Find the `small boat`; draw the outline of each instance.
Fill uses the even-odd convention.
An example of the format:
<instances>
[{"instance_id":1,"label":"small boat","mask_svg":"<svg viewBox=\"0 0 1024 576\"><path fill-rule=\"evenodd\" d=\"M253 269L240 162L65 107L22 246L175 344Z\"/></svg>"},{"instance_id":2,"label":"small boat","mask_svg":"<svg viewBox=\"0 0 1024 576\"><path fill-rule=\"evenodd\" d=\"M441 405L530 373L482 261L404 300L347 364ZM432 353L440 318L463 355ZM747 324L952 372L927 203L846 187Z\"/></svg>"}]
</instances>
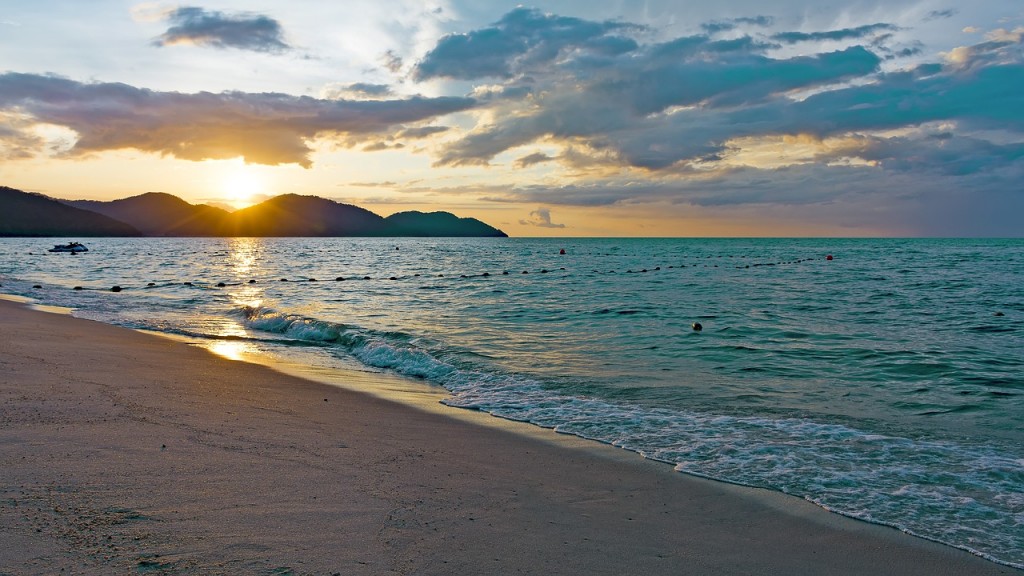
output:
<instances>
[{"instance_id":1,"label":"small boat","mask_svg":"<svg viewBox=\"0 0 1024 576\"><path fill-rule=\"evenodd\" d=\"M48 252L62 252L79 253L88 251L88 248L84 245L78 242L73 242L66 244L59 244L48 250Z\"/></svg>"}]
</instances>

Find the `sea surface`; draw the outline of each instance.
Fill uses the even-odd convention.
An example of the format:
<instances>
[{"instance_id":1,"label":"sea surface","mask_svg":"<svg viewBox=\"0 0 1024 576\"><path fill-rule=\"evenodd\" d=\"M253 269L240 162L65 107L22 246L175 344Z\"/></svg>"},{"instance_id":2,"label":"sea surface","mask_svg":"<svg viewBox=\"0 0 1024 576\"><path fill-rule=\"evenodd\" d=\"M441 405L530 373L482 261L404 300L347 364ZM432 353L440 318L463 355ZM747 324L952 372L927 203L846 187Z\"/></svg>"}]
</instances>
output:
<instances>
[{"instance_id":1,"label":"sea surface","mask_svg":"<svg viewBox=\"0 0 1024 576\"><path fill-rule=\"evenodd\" d=\"M798 495L836 513L890 526L1024 569L1024 240L834 239L239 239L91 239L86 255L50 254L45 250L61 239L0 239L0 292L30 297L41 304L74 308L73 315L135 328L192 337L225 355L262 354L325 370L387 371L448 390L444 402L616 445L675 466L680 472Z\"/></svg>"}]
</instances>

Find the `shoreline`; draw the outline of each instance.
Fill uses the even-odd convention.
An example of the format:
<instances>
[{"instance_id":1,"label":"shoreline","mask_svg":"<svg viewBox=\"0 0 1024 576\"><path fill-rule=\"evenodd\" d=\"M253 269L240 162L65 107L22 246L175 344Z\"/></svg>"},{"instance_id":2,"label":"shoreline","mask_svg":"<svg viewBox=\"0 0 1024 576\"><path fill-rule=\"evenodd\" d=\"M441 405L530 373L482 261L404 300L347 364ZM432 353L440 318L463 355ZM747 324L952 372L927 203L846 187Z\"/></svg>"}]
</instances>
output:
<instances>
[{"instance_id":1,"label":"shoreline","mask_svg":"<svg viewBox=\"0 0 1024 576\"><path fill-rule=\"evenodd\" d=\"M21 304L1 301L0 318L8 336L0 343L0 464L5 480L0 502L0 566L14 574L85 573L154 569L170 573L272 573L286 568L296 574L637 573L789 574L794 573L1016 574L1020 571L951 547L831 513L796 497L689 476L628 451L520 423L486 425L287 374L259 364L228 360L191 345L106 324L33 310ZM525 435L511 427L532 428Z\"/></svg>"}]
</instances>

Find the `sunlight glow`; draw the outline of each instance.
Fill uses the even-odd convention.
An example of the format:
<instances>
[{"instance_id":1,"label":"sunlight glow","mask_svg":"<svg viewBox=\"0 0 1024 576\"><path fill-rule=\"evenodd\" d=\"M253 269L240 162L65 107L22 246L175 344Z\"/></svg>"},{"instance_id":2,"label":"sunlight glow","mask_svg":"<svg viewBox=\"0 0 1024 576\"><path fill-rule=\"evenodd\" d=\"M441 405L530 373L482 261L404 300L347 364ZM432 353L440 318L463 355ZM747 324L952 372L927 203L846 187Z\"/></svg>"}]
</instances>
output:
<instances>
[{"instance_id":1,"label":"sunlight glow","mask_svg":"<svg viewBox=\"0 0 1024 576\"><path fill-rule=\"evenodd\" d=\"M859 157L870 143L863 138L851 137L835 137L820 139L810 134L734 138L725 143L730 151L724 155L721 164L725 166L747 166L763 169L775 169L795 165L822 162L832 165L852 165L871 166L875 164Z\"/></svg>"},{"instance_id":2,"label":"sunlight glow","mask_svg":"<svg viewBox=\"0 0 1024 576\"><path fill-rule=\"evenodd\" d=\"M264 193L264 185L262 179L253 167L244 164L240 164L231 167L222 180L222 191L229 202L236 208L245 208L255 203L253 198Z\"/></svg>"},{"instance_id":3,"label":"sunlight glow","mask_svg":"<svg viewBox=\"0 0 1024 576\"><path fill-rule=\"evenodd\" d=\"M209 345L209 350L217 355L230 360L239 361L245 360L247 356L252 356L256 354L256 350L248 343L239 341L215 341Z\"/></svg>"}]
</instances>

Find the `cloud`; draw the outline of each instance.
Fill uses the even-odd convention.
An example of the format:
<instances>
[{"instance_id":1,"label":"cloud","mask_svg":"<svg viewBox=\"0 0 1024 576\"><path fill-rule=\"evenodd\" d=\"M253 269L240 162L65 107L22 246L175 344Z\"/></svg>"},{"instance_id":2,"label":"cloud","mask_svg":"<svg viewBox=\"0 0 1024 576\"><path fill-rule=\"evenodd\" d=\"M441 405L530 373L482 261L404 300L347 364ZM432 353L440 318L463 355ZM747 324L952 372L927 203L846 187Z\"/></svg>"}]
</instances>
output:
<instances>
[{"instance_id":1,"label":"cloud","mask_svg":"<svg viewBox=\"0 0 1024 576\"><path fill-rule=\"evenodd\" d=\"M537 152L518 158L515 162L515 166L518 168L525 168L537 164L549 162L555 160L555 158L543 153Z\"/></svg>"},{"instance_id":2,"label":"cloud","mask_svg":"<svg viewBox=\"0 0 1024 576\"><path fill-rule=\"evenodd\" d=\"M701 28L709 35L733 30L743 25L747 25L757 27L767 27L773 25L775 19L770 16L757 16L755 17L742 17L725 20L717 20L701 24Z\"/></svg>"},{"instance_id":3,"label":"cloud","mask_svg":"<svg viewBox=\"0 0 1024 576\"><path fill-rule=\"evenodd\" d=\"M941 19L946 19L951 18L959 13L959 10L955 9L946 9L944 10L932 10L925 16L924 20L929 21Z\"/></svg>"},{"instance_id":4,"label":"cloud","mask_svg":"<svg viewBox=\"0 0 1024 576\"><path fill-rule=\"evenodd\" d=\"M364 101L319 99L275 93L205 92L190 94L154 91L118 83L82 83L60 77L15 73L0 74L0 114L20 114L31 126L50 125L64 127L77 133L78 139L67 153L74 156L103 151L129 148L190 160L244 158L247 162L272 165L294 163L307 167L311 166L311 141L317 138L351 138L379 141L381 132L404 129L404 124L423 121L472 108L476 102L467 98L448 97L430 98L418 96L400 99ZM16 128L19 135L26 136L31 128Z\"/></svg>"},{"instance_id":5,"label":"cloud","mask_svg":"<svg viewBox=\"0 0 1024 576\"><path fill-rule=\"evenodd\" d=\"M910 71L893 72L879 76L875 82L814 95L801 102L785 106L789 116L786 131L817 134L821 136L845 132L890 130L921 125L928 122L945 121L956 122L960 129L997 129L1010 130L1024 136L1024 101L1017 91L1007 90L1007 86L1024 85L1024 61L1011 55L1016 50L1003 50L994 45L978 45L966 51L965 60L958 60L951 66L924 65Z\"/></svg>"},{"instance_id":6,"label":"cloud","mask_svg":"<svg viewBox=\"0 0 1024 576\"><path fill-rule=\"evenodd\" d=\"M381 62L385 69L393 73L399 73L404 65L403 59L392 50L387 50L380 58Z\"/></svg>"},{"instance_id":7,"label":"cloud","mask_svg":"<svg viewBox=\"0 0 1024 576\"><path fill-rule=\"evenodd\" d=\"M0 159L7 160L26 159L34 157L38 151L44 148L45 140L37 134L32 131L33 123L30 119L14 112L8 113L0 110Z\"/></svg>"},{"instance_id":8,"label":"cloud","mask_svg":"<svg viewBox=\"0 0 1024 576\"><path fill-rule=\"evenodd\" d=\"M509 78L518 68L548 65L567 50L580 51L595 54L619 54L631 51L637 47L635 40L616 35L616 33L641 29L641 27L617 22L593 22L577 18L564 17L543 13L536 9L516 8L490 27L463 34L451 34L442 38L415 66L414 78L420 81L433 78L478 79L490 77Z\"/></svg>"},{"instance_id":9,"label":"cloud","mask_svg":"<svg viewBox=\"0 0 1024 576\"><path fill-rule=\"evenodd\" d=\"M399 142L397 143L385 141L376 141L363 146L362 151L367 152L372 152L392 150L401 149L405 147L405 145Z\"/></svg>"},{"instance_id":10,"label":"cloud","mask_svg":"<svg viewBox=\"0 0 1024 576\"><path fill-rule=\"evenodd\" d=\"M530 212L529 219L519 220L519 224L545 228L562 229L567 226L564 224L557 224L552 222L549 208L538 208L537 210Z\"/></svg>"},{"instance_id":11,"label":"cloud","mask_svg":"<svg viewBox=\"0 0 1024 576\"><path fill-rule=\"evenodd\" d=\"M484 164L503 151L548 137L586 140L591 147L614 150L625 164L655 169L664 168L686 158L700 158L717 153L722 145L715 136L723 127L707 125L717 117L711 111L766 102L791 91L829 85L867 75L877 70L882 59L862 46L834 52L779 60L760 53L770 48L748 37L725 41L712 40L702 35L648 46L598 65L590 59L566 62L546 78L534 73L538 96L524 102L528 110L505 114L495 123L481 127L447 147L437 161L438 165L465 165ZM671 110L680 107L691 108L683 111Z\"/></svg>"},{"instance_id":12,"label":"cloud","mask_svg":"<svg viewBox=\"0 0 1024 576\"><path fill-rule=\"evenodd\" d=\"M935 217L931 224L921 223L914 233L939 233L935 221L974 235L981 229L963 227L950 215L967 210L961 190L1021 206L1019 183L1024 175L1024 95L1009 87L1024 86L1024 29L991 31L981 43L954 49L941 62L916 62L912 68L882 67L885 59L923 55L922 45L910 39L888 48L893 36L904 37L908 31L886 22L832 30L719 36L700 34L652 41L649 32L640 28L602 29L603 23L571 20L560 42L539 59L531 42L515 50L480 48L474 64L450 62L429 51L426 58L439 76L475 80L472 90L479 103L476 126L453 135L438 150L436 166L500 165L523 169L544 161L557 166L512 188L484 190L480 187L437 192L471 194L488 201L583 206L625 206L640 203L667 203L701 207L796 206L812 214L811 206L844 205L866 216L886 205L911 221L915 209ZM497 38L532 38L554 18L530 10L530 34L513 35L500 23L486 29ZM635 46L625 52L592 51L594 41L605 36L631 40ZM852 43L835 51L814 50L815 43L832 40ZM562 150L542 153L527 150L536 145ZM998 218L1004 232L1015 226L1006 218ZM807 42L796 56L789 42ZM751 19L746 26L770 24Z\"/></svg>"},{"instance_id":13,"label":"cloud","mask_svg":"<svg viewBox=\"0 0 1024 576\"><path fill-rule=\"evenodd\" d=\"M866 38L880 32L898 31L899 27L884 22L856 27L818 32L798 32L794 31L778 33L771 36L773 40L789 44L810 41L836 41Z\"/></svg>"},{"instance_id":14,"label":"cloud","mask_svg":"<svg viewBox=\"0 0 1024 576\"><path fill-rule=\"evenodd\" d=\"M426 138L430 136L448 131L451 128L444 126L422 126L420 127L407 128L400 131L396 134L396 138L419 139Z\"/></svg>"},{"instance_id":15,"label":"cloud","mask_svg":"<svg viewBox=\"0 0 1024 576\"><path fill-rule=\"evenodd\" d=\"M380 84L362 83L357 83L332 84L325 87L321 92L321 97L333 100L341 99L360 100L381 100L392 96L393 92L390 86Z\"/></svg>"},{"instance_id":16,"label":"cloud","mask_svg":"<svg viewBox=\"0 0 1024 576\"><path fill-rule=\"evenodd\" d=\"M384 181L380 182L352 182L347 185L357 187L366 187L375 188L379 187L388 188L393 188L397 186L397 183L393 181Z\"/></svg>"},{"instance_id":17,"label":"cloud","mask_svg":"<svg viewBox=\"0 0 1024 576\"><path fill-rule=\"evenodd\" d=\"M1012 30L998 29L994 30L986 34L986 38L991 42L1001 44L1020 44L1024 35L1024 27L1018 27Z\"/></svg>"},{"instance_id":18,"label":"cloud","mask_svg":"<svg viewBox=\"0 0 1024 576\"><path fill-rule=\"evenodd\" d=\"M291 48L283 39L283 29L278 21L266 16L248 13L227 14L219 11L210 11L197 7L180 7L166 13L165 18L171 25L166 32L154 41L154 45L161 46L188 44L224 49L232 48L262 52L282 52Z\"/></svg>"},{"instance_id":19,"label":"cloud","mask_svg":"<svg viewBox=\"0 0 1024 576\"><path fill-rule=\"evenodd\" d=\"M552 156L523 155L511 162L517 169L553 159L573 169L640 170L642 179L658 172L687 174L725 166L733 141L806 133L820 139L853 134L882 138L877 132L902 130L937 122L952 122L961 130L1004 129L1024 134L1024 97L1007 86L1024 85L1024 56L1018 31L995 31L985 43L959 49L943 63L922 64L912 69L882 71L883 58L869 47L855 45L833 51L790 56L777 45L749 36L720 40L703 34L644 44L642 28L614 28L615 35L637 34L636 48L624 53L594 53L587 48L606 31L601 22L588 23L569 18L555 58L541 67L525 56L531 49L478 54L485 67L504 76L495 83L477 86L473 93L488 112L478 125L444 144L436 158L435 166L487 165L498 156L538 142L563 147L563 153ZM801 32L772 38L837 39L864 38L899 29L892 24L878 23L818 33ZM555 18L529 10L516 16L533 23L530 32L545 31ZM879 166L898 166L897 161L853 157L836 162L869 164L877 160ZM1012 151L991 150L987 160L1017 162ZM926 144L921 139L892 140L909 151ZM496 25L486 30L508 37L505 25ZM895 55L919 55L919 48L913 45ZM526 95L515 98L498 97L508 91Z\"/></svg>"},{"instance_id":20,"label":"cloud","mask_svg":"<svg viewBox=\"0 0 1024 576\"><path fill-rule=\"evenodd\" d=\"M733 19L734 22L741 24L748 24L753 26L766 27L774 25L774 18L770 16L759 15L754 17L742 17Z\"/></svg>"}]
</instances>

